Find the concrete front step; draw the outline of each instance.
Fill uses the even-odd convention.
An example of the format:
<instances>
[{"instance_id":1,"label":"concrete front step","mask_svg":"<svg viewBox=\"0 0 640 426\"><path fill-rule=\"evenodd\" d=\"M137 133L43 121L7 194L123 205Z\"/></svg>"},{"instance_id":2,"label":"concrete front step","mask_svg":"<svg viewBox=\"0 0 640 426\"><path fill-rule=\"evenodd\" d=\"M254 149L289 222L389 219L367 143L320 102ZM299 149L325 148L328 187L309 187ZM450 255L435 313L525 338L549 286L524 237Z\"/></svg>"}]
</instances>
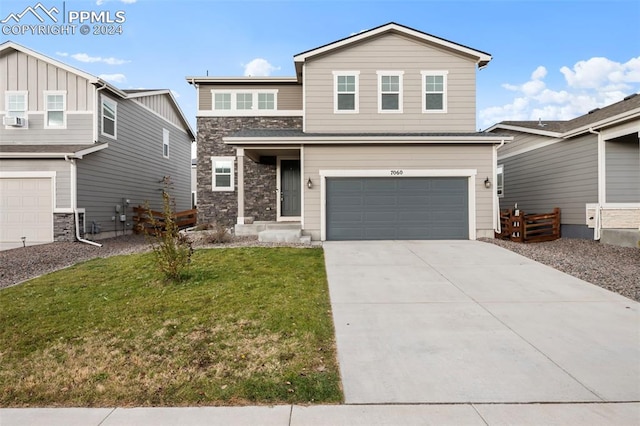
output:
<instances>
[{"instance_id":1,"label":"concrete front step","mask_svg":"<svg viewBox=\"0 0 640 426\"><path fill-rule=\"evenodd\" d=\"M251 224L236 224L234 229L235 235L240 236L257 236L261 232L268 230L300 230L301 226L300 222L267 222L257 221Z\"/></svg>"},{"instance_id":2,"label":"concrete front step","mask_svg":"<svg viewBox=\"0 0 640 426\"><path fill-rule=\"evenodd\" d=\"M301 242L301 229L278 229L274 230L266 230L258 233L258 240L261 242L268 242L277 243L281 242L292 243L297 243Z\"/></svg>"}]
</instances>

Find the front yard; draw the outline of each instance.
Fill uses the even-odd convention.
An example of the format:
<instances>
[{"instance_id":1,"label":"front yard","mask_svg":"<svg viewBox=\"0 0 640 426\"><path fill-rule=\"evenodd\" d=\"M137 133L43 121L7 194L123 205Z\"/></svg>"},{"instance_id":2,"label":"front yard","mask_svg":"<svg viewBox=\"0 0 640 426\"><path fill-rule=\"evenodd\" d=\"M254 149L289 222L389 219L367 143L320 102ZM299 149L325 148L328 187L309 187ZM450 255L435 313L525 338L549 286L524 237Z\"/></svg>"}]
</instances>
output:
<instances>
[{"instance_id":1,"label":"front yard","mask_svg":"<svg viewBox=\"0 0 640 426\"><path fill-rule=\"evenodd\" d=\"M201 249L194 253L188 279L178 284L165 284L156 269L152 253L96 259L0 291L0 406L85 406L100 407L123 406L169 406L280 403L338 402L342 400L322 249L276 248Z\"/></svg>"}]
</instances>

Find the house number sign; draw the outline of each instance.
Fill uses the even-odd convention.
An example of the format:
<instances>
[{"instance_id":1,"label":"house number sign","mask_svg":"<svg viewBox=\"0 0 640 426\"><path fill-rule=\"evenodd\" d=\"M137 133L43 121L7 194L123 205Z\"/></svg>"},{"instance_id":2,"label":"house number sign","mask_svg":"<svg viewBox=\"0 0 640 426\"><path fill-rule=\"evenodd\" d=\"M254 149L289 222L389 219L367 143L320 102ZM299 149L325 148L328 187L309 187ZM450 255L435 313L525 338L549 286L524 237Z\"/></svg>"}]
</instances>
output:
<instances>
[{"instance_id":1,"label":"house number sign","mask_svg":"<svg viewBox=\"0 0 640 426\"><path fill-rule=\"evenodd\" d=\"M391 170L390 173L391 176L402 176L404 172L403 170Z\"/></svg>"}]
</instances>

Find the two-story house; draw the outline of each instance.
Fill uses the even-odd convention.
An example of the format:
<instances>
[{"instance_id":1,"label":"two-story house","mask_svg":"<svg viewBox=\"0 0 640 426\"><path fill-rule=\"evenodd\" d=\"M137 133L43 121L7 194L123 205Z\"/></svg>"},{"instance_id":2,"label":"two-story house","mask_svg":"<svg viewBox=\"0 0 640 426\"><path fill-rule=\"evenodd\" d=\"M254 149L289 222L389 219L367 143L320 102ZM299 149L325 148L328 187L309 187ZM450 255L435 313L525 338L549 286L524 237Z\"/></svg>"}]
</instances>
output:
<instances>
[{"instance_id":1,"label":"two-story house","mask_svg":"<svg viewBox=\"0 0 640 426\"><path fill-rule=\"evenodd\" d=\"M493 236L497 214L497 199L494 185L496 174L496 147L512 137L476 132L476 68L483 69L491 59L490 54L394 23L388 24L294 55L296 77L186 77L198 92L198 205L200 222L236 223L236 231L269 229L269 223L294 222L306 236L314 240L406 239L470 239Z\"/></svg>"},{"instance_id":2,"label":"two-story house","mask_svg":"<svg viewBox=\"0 0 640 426\"><path fill-rule=\"evenodd\" d=\"M171 92L167 90L121 90L101 79L12 42L4 42L0 47L0 249L59 241L98 239L132 232L132 207L149 201L152 208L161 208L164 176L169 176L173 184L171 196L175 198L177 210L188 210L191 205L190 187L191 149L194 134Z\"/></svg>"}]
</instances>

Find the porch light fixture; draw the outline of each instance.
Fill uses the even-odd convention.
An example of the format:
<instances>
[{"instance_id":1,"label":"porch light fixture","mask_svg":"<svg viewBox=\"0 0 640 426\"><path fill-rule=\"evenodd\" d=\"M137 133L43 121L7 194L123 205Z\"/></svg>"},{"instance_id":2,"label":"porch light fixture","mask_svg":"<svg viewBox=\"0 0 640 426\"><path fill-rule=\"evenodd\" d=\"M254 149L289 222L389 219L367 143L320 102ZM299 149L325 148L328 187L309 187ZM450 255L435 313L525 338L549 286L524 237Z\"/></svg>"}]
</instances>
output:
<instances>
[{"instance_id":1,"label":"porch light fixture","mask_svg":"<svg viewBox=\"0 0 640 426\"><path fill-rule=\"evenodd\" d=\"M310 189L314 188L313 187L313 183L310 177L309 179L308 177L307 186Z\"/></svg>"},{"instance_id":2,"label":"porch light fixture","mask_svg":"<svg viewBox=\"0 0 640 426\"><path fill-rule=\"evenodd\" d=\"M485 188L490 189L491 187L491 183L488 177L487 177L484 182L484 184Z\"/></svg>"}]
</instances>

